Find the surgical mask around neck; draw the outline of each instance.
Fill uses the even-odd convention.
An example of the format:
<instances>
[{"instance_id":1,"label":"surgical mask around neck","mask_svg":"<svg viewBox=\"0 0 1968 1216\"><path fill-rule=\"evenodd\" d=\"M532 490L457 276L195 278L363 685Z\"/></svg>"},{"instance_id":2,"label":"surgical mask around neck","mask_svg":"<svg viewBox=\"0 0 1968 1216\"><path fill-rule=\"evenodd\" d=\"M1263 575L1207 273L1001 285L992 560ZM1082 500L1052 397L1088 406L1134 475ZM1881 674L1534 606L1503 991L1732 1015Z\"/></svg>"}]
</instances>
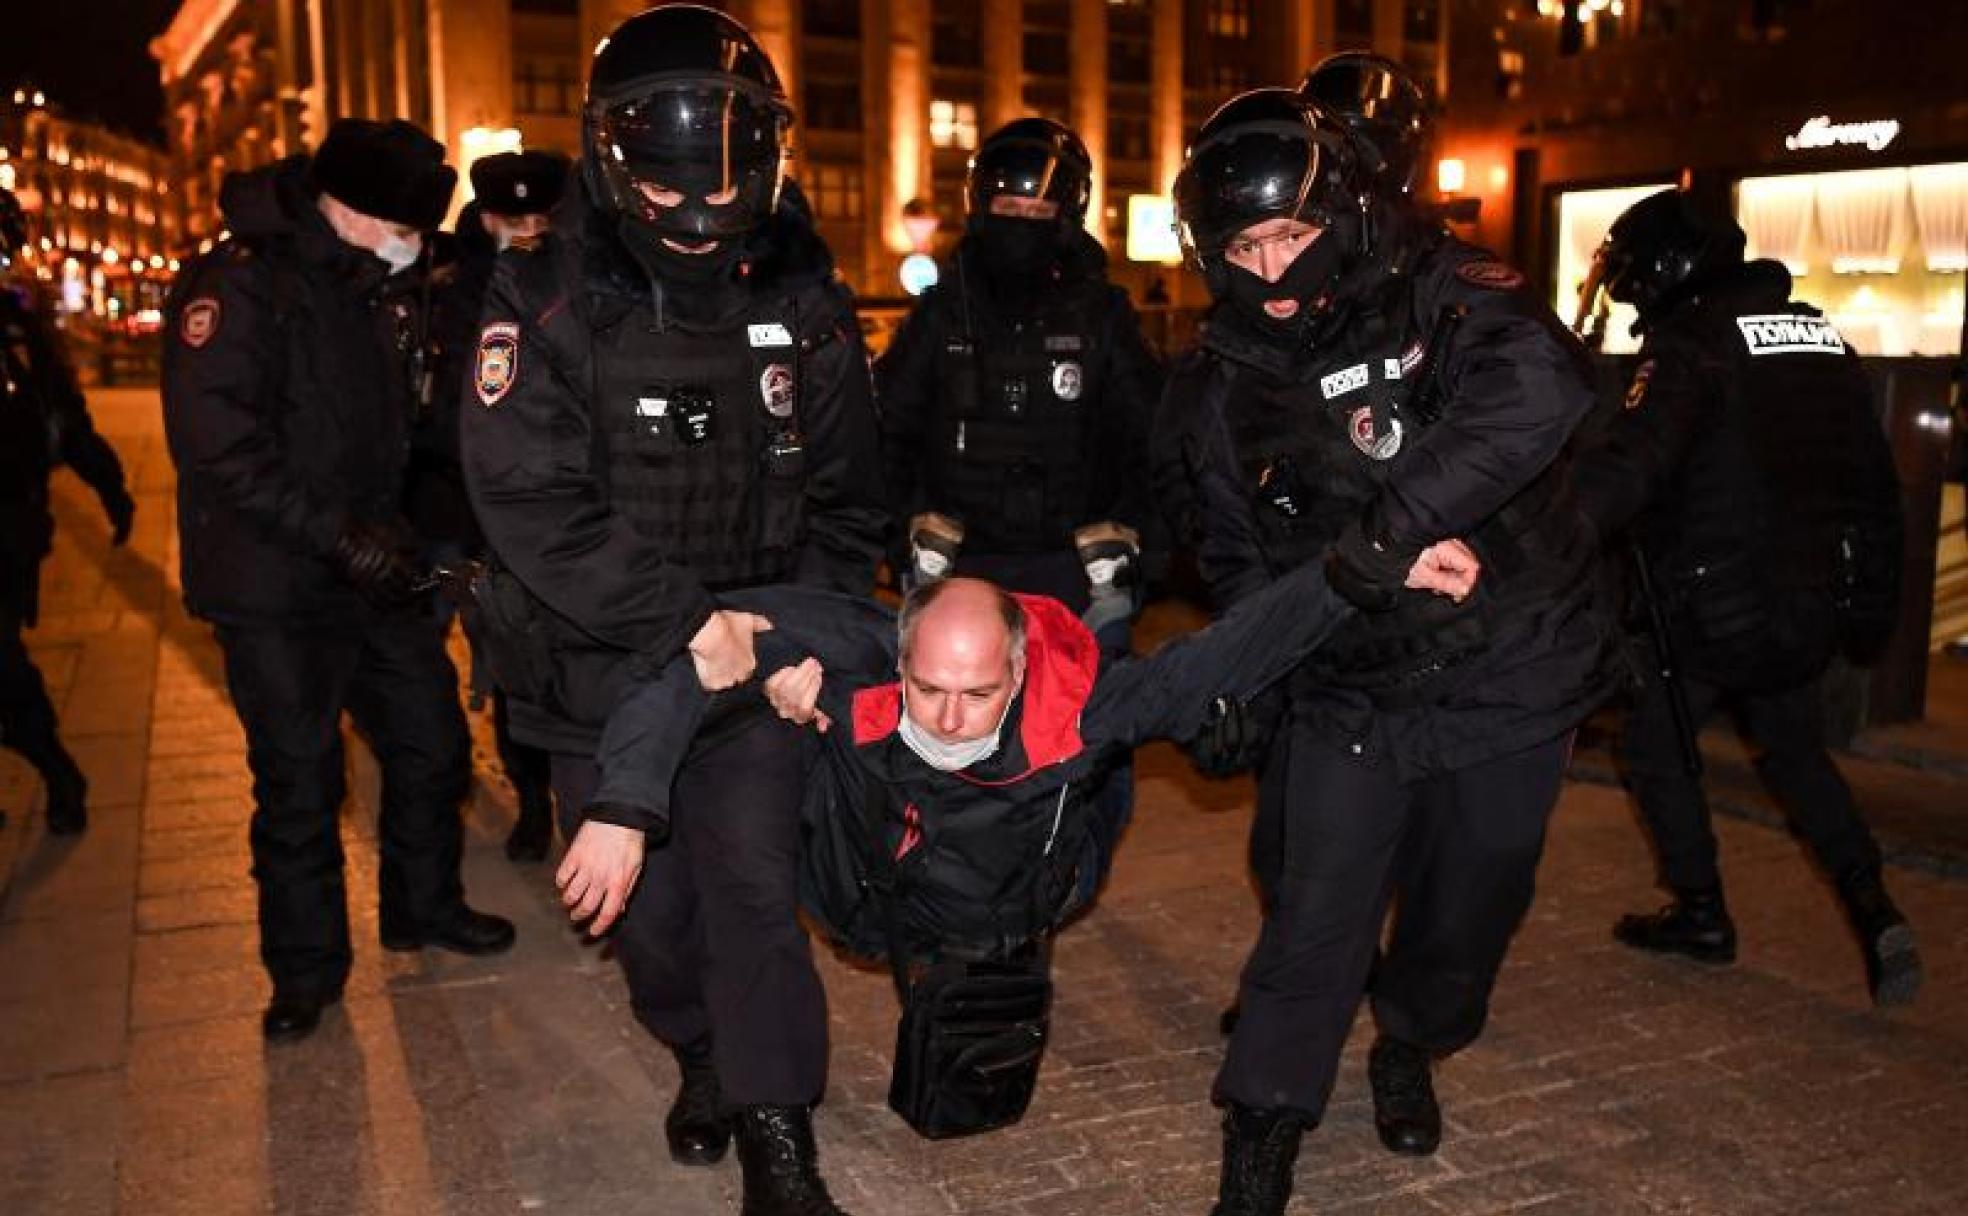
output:
<instances>
[{"instance_id":1,"label":"surgical mask around neck","mask_svg":"<svg viewBox=\"0 0 1968 1216\"><path fill-rule=\"evenodd\" d=\"M917 726L908 712L907 698L904 692L898 733L905 744L922 760L931 767L943 772L959 772L988 758L998 750L1002 730L1016 693L1008 699L997 723L988 735L973 740L950 742L938 740Z\"/></svg>"},{"instance_id":2,"label":"surgical mask around neck","mask_svg":"<svg viewBox=\"0 0 1968 1216\"><path fill-rule=\"evenodd\" d=\"M391 274L397 274L411 267L422 253L421 237L402 237L393 234L385 237L373 251L375 255L389 265Z\"/></svg>"}]
</instances>

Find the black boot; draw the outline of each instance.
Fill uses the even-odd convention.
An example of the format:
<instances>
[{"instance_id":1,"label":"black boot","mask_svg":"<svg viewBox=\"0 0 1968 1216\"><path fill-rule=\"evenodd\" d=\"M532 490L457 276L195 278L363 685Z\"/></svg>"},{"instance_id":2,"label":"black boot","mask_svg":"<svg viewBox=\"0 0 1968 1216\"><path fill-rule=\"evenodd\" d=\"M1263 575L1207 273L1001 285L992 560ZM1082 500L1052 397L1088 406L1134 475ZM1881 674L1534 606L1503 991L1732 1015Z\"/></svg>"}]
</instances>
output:
<instances>
[{"instance_id":1,"label":"black boot","mask_svg":"<svg viewBox=\"0 0 1968 1216\"><path fill-rule=\"evenodd\" d=\"M671 1049L679 1067L680 1087L665 1120L665 1135L672 1160L683 1166L713 1166L725 1157L731 1137L731 1120L722 1112L720 1092L714 1065L711 1038L707 1037Z\"/></svg>"},{"instance_id":2,"label":"black boot","mask_svg":"<svg viewBox=\"0 0 1968 1216\"><path fill-rule=\"evenodd\" d=\"M743 1198L740 1216L848 1216L831 1198L817 1170L817 1154L809 1109L803 1106L751 1106L737 1111L736 1137L743 1178Z\"/></svg>"},{"instance_id":3,"label":"black boot","mask_svg":"<svg viewBox=\"0 0 1968 1216\"><path fill-rule=\"evenodd\" d=\"M1222 1122L1223 1142L1219 1196L1209 1216L1283 1216L1293 1188L1295 1166L1303 1133L1312 1121L1290 1110L1249 1108L1234 1102L1227 1105Z\"/></svg>"},{"instance_id":4,"label":"black boot","mask_svg":"<svg viewBox=\"0 0 1968 1216\"><path fill-rule=\"evenodd\" d=\"M1633 948L1660 953L1676 953L1705 963L1726 964L1736 959L1736 934L1720 887L1704 889L1676 888L1674 902L1651 914L1628 914L1614 926L1615 939Z\"/></svg>"},{"instance_id":5,"label":"black boot","mask_svg":"<svg viewBox=\"0 0 1968 1216\"><path fill-rule=\"evenodd\" d=\"M43 779L46 791L46 821L49 832L56 835L73 835L83 831L87 824L86 804L88 784L84 774L57 737L49 732L45 738L13 743L30 762Z\"/></svg>"},{"instance_id":6,"label":"black boot","mask_svg":"<svg viewBox=\"0 0 1968 1216\"><path fill-rule=\"evenodd\" d=\"M1377 1039L1370 1052L1368 1071L1375 1109L1375 1127L1381 1141L1388 1150L1401 1155L1426 1156L1435 1153L1441 1138L1441 1113L1432 1087L1431 1056L1425 1049L1383 1035Z\"/></svg>"},{"instance_id":7,"label":"black boot","mask_svg":"<svg viewBox=\"0 0 1968 1216\"><path fill-rule=\"evenodd\" d=\"M1864 950L1869 986L1874 1003L1880 1006L1899 1006L1913 1002L1924 976L1912 929L1886 892L1879 869L1869 868L1847 874L1839 883L1840 898Z\"/></svg>"},{"instance_id":8,"label":"black boot","mask_svg":"<svg viewBox=\"0 0 1968 1216\"><path fill-rule=\"evenodd\" d=\"M1234 1034L1241 1019L1241 1006L1240 1001L1234 1001L1220 1012L1218 1019L1218 1028L1220 1035L1226 1038L1230 1037Z\"/></svg>"},{"instance_id":9,"label":"black boot","mask_svg":"<svg viewBox=\"0 0 1968 1216\"><path fill-rule=\"evenodd\" d=\"M553 838L553 817L550 799L531 797L522 792L519 814L505 842L504 851L510 862L539 862L546 860Z\"/></svg>"}]
</instances>

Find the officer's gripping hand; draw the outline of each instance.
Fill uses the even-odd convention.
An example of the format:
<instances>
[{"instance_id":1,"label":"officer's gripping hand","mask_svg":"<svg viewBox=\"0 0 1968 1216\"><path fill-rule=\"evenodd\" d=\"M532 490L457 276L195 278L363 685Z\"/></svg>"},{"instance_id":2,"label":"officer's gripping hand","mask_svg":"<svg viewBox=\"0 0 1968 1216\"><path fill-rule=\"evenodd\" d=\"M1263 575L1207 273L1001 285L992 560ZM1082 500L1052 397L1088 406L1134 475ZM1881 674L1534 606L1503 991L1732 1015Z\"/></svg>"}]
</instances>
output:
<instances>
[{"instance_id":1,"label":"officer's gripping hand","mask_svg":"<svg viewBox=\"0 0 1968 1216\"><path fill-rule=\"evenodd\" d=\"M132 530L136 505L124 486L121 483L99 490L99 497L112 530L112 546L121 547L127 542Z\"/></svg>"},{"instance_id":2,"label":"officer's gripping hand","mask_svg":"<svg viewBox=\"0 0 1968 1216\"><path fill-rule=\"evenodd\" d=\"M755 614L733 610L719 610L713 612L687 645L698 680L705 691L716 692L737 686L750 678L756 667L753 638L756 633L771 629L771 621Z\"/></svg>"},{"instance_id":3,"label":"officer's gripping hand","mask_svg":"<svg viewBox=\"0 0 1968 1216\"><path fill-rule=\"evenodd\" d=\"M588 819L578 829L557 872L555 881L572 922L587 922L587 933L600 937L621 915L643 867L645 840L642 830Z\"/></svg>"},{"instance_id":4,"label":"officer's gripping hand","mask_svg":"<svg viewBox=\"0 0 1968 1216\"><path fill-rule=\"evenodd\" d=\"M939 580L950 575L964 538L965 530L961 522L934 512L924 512L911 517L909 532L910 558L909 589Z\"/></svg>"},{"instance_id":5,"label":"officer's gripping hand","mask_svg":"<svg viewBox=\"0 0 1968 1216\"><path fill-rule=\"evenodd\" d=\"M1462 603L1473 592L1481 572L1481 562L1473 550L1460 540L1452 539L1436 543L1422 552L1409 571L1405 584L1410 589L1430 591Z\"/></svg>"},{"instance_id":6,"label":"officer's gripping hand","mask_svg":"<svg viewBox=\"0 0 1968 1216\"><path fill-rule=\"evenodd\" d=\"M828 715L816 707L824 676L824 669L816 658L809 656L798 665L782 669L769 678L763 686L766 698L780 718L799 725L813 724L819 732L824 733L830 728L831 721Z\"/></svg>"},{"instance_id":7,"label":"officer's gripping hand","mask_svg":"<svg viewBox=\"0 0 1968 1216\"><path fill-rule=\"evenodd\" d=\"M1213 700L1197 733L1181 745L1196 769L1204 776L1222 778L1261 768L1274 738L1288 716L1289 704L1283 686L1275 684L1244 700L1222 695Z\"/></svg>"},{"instance_id":8,"label":"officer's gripping hand","mask_svg":"<svg viewBox=\"0 0 1968 1216\"><path fill-rule=\"evenodd\" d=\"M409 547L399 532L385 525L353 519L343 530L333 550L333 558L343 574L369 602L379 607L391 607L409 601L419 576L411 563Z\"/></svg>"},{"instance_id":9,"label":"officer's gripping hand","mask_svg":"<svg viewBox=\"0 0 1968 1216\"><path fill-rule=\"evenodd\" d=\"M1326 555L1325 568L1329 583L1340 595L1362 611L1385 612L1396 606L1409 574L1422 550L1420 545L1397 543L1365 516L1348 524Z\"/></svg>"}]
</instances>

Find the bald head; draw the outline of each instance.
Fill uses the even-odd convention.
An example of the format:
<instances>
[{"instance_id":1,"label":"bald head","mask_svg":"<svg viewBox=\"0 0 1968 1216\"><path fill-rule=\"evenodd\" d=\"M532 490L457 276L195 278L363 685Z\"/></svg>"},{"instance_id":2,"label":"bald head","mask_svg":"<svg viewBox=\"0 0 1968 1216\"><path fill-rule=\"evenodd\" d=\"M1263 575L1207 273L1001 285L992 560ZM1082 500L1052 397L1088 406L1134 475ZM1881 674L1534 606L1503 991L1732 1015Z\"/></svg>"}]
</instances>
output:
<instances>
[{"instance_id":1,"label":"bald head","mask_svg":"<svg viewBox=\"0 0 1968 1216\"><path fill-rule=\"evenodd\" d=\"M916 726L949 743L976 739L992 733L1021 684L1025 665L1025 614L1015 598L989 581L954 577L920 587L905 600L898 620L900 667L909 714Z\"/></svg>"}]
</instances>

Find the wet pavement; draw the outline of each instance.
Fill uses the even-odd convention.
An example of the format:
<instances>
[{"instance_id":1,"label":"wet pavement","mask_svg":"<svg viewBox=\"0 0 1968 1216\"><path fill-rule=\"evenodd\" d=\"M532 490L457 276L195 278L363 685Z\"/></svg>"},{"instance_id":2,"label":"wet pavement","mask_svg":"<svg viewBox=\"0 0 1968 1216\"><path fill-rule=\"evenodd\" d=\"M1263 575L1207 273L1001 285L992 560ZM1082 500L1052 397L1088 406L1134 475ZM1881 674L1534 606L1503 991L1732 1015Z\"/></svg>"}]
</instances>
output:
<instances>
[{"instance_id":1,"label":"wet pavement","mask_svg":"<svg viewBox=\"0 0 1968 1216\"><path fill-rule=\"evenodd\" d=\"M92 827L78 840L46 837L31 775L12 753L0 753L0 990L0 1214L538 1213L691 1216L737 1211L737 1165L687 1171L668 1163L658 1128L674 1069L631 1022L614 964L564 927L544 866L512 867L497 848L514 811L478 719L479 783L469 811L466 881L474 902L518 921L519 947L498 959L386 954L375 945L374 770L358 748L345 824L357 958L346 1001L307 1042L267 1048L257 1028L268 986L258 966L245 830L250 803L239 729L225 700L214 643L177 605L169 475L152 393L97 395L97 418L131 466L141 507L131 548L113 552L94 500L68 475L58 478L59 544L44 581L45 623L31 638L92 784ZM1611 920L1655 901L1643 839L1619 790L1594 779L1569 786L1554 821L1537 902L1502 978L1488 1035L1438 1070L1449 1128L1440 1154L1420 1161L1388 1157L1374 1138L1363 1073L1368 1026L1357 1027L1326 1124L1306 1140L1294 1213L1957 1213L1968 1204L1968 878L1950 862L1968 807L1961 691L1928 726L1865 736L1852 769L1864 799L1890 805L1891 885L1919 931L1930 979L1913 1008L1884 1015L1867 1005L1858 954L1828 891L1787 836L1762 821L1749 786L1720 772L1724 861L1744 946L1735 967L1712 969L1634 955L1610 942ZM1204 1094L1221 1054L1215 1021L1257 924L1242 868L1247 786L1198 781L1166 747L1143 752L1138 813L1105 898L1059 942L1054 1038L1031 1114L1013 1130L957 1142L920 1141L884 1107L895 1007L887 977L821 956L833 1017L832 1081L817 1121L829 1180L856 1216L1139 1216L1205 1212L1213 1191L1218 1134ZM1729 768L1728 740L1711 734L1711 764Z\"/></svg>"}]
</instances>

